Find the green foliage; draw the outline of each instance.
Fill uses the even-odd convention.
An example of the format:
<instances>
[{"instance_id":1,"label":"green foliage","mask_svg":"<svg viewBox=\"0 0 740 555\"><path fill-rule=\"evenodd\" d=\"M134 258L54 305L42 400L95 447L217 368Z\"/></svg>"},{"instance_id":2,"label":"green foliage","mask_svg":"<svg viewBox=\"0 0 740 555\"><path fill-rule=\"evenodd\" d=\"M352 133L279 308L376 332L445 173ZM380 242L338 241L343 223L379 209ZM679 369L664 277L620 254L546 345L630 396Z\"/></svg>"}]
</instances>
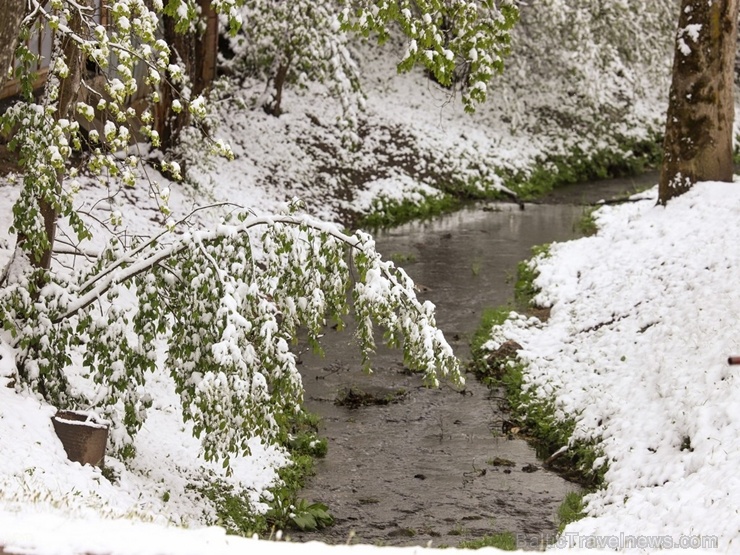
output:
<instances>
[{"instance_id":1,"label":"green foliage","mask_svg":"<svg viewBox=\"0 0 740 555\"><path fill-rule=\"evenodd\" d=\"M406 52L398 66L399 71L408 71L416 65L423 66L441 85L450 86L457 80L461 81L463 91L462 100L466 111L473 112L476 104L485 101L487 94L487 86L493 76L503 71L503 59L510 52L511 30L518 19L519 12L515 3L510 0L461 2L440 2L430 3L419 0L403 0L399 2L390 2L386 0L345 0L345 6L339 17L343 26L365 36L376 34L381 43L389 37L389 25L397 24L409 41Z\"/></svg>"},{"instance_id":2,"label":"green foliage","mask_svg":"<svg viewBox=\"0 0 740 555\"><path fill-rule=\"evenodd\" d=\"M361 91L358 67L350 51L346 34L339 27L336 12L338 8L334 1L295 0L290 2L275 0L244 0L240 8L240 15L245 24L235 33L230 33L226 38L233 56L223 63L224 67L236 75L250 74L264 79L268 84L269 94L261 96L262 106L273 115L280 115L282 90L285 84L295 85L300 90L305 90L310 82L325 84L332 96L340 102L343 110L342 126L356 128L358 115L364 108L364 96Z\"/></svg>"},{"instance_id":3,"label":"green foliage","mask_svg":"<svg viewBox=\"0 0 740 555\"><path fill-rule=\"evenodd\" d=\"M506 185L524 199L531 199L543 196L559 186L611 178L638 175L660 164L662 156L662 137L654 136L649 139L640 141L622 139L618 148L601 149L589 154L575 148L567 155L555 155L538 162L531 170L516 172L509 170L496 170L503 179Z\"/></svg>"},{"instance_id":4,"label":"green foliage","mask_svg":"<svg viewBox=\"0 0 740 555\"><path fill-rule=\"evenodd\" d=\"M318 458L322 458L326 456L328 449L328 443L326 439L317 437L314 433L303 432L294 437L288 447L294 452L302 454L306 454Z\"/></svg>"},{"instance_id":5,"label":"green foliage","mask_svg":"<svg viewBox=\"0 0 740 555\"><path fill-rule=\"evenodd\" d=\"M510 361L507 371L502 380L507 396L508 403L512 416L528 435L537 439L537 449L540 454L548 456L564 445L567 445L575 427L574 420L559 421L555 417L555 409L553 400L549 399L544 400L537 397L532 387L524 384L524 367L518 361Z\"/></svg>"},{"instance_id":6,"label":"green foliage","mask_svg":"<svg viewBox=\"0 0 740 555\"><path fill-rule=\"evenodd\" d=\"M373 229L398 225L414 220L421 220L454 210L460 206L460 200L449 194L443 193L436 196L421 194L422 198L412 200L408 199L398 200L380 197L373 200L373 205L370 212L359 220L358 227Z\"/></svg>"},{"instance_id":7,"label":"green foliage","mask_svg":"<svg viewBox=\"0 0 740 555\"><path fill-rule=\"evenodd\" d=\"M517 540L515 535L510 532L495 533L497 534L487 535L479 539L462 541L459 545L459 548L464 549L478 549L486 547L492 547L507 551L517 551Z\"/></svg>"},{"instance_id":8,"label":"green foliage","mask_svg":"<svg viewBox=\"0 0 740 555\"><path fill-rule=\"evenodd\" d=\"M597 440L589 442L571 442L576 423L575 414L568 417L557 416L554 398L544 398L537 394L535 387L525 382L525 365L516 357L516 351L502 353L494 360L491 356L492 352L486 345L495 333L495 328L513 316L508 306L497 309L486 309L471 342L471 369L491 388L504 388L510 420L519 428L522 435L532 441L540 458L547 458L564 446L568 446L567 452L552 462L561 472L587 485L595 487L602 485L607 466L602 459ZM547 246L533 248L537 255L546 256ZM527 287L531 292L532 286Z\"/></svg>"},{"instance_id":9,"label":"green foliage","mask_svg":"<svg viewBox=\"0 0 740 555\"><path fill-rule=\"evenodd\" d=\"M585 442L581 441L573 443L571 439L576 425L574 417L559 418L556 414L554 400L550 398L544 399L537 394L534 387L524 382L524 365L513 359L507 365L505 374L499 384L505 388L508 406L511 413L511 418L520 428L523 435L531 439L539 456L546 459L563 446L568 446L568 451L554 462L554 466L570 477L592 487L602 486L607 467L601 458L601 453L597 445L598 441Z\"/></svg>"},{"instance_id":10,"label":"green foliage","mask_svg":"<svg viewBox=\"0 0 740 555\"><path fill-rule=\"evenodd\" d=\"M583 518L586 516L583 498L584 494L581 492L569 492L561 504L558 509L559 529L559 533L561 533L567 525Z\"/></svg>"},{"instance_id":11,"label":"green foliage","mask_svg":"<svg viewBox=\"0 0 740 555\"><path fill-rule=\"evenodd\" d=\"M314 530L333 524L333 518L328 511L328 507L321 503L311 503L297 497L299 491L305 486L305 478L313 474L314 459L312 454L300 453L300 446L297 451L291 445L291 464L279 469L280 484L271 490L272 497L269 501L270 509L266 516L266 523L273 529L284 530L290 528L296 528L302 530Z\"/></svg>"},{"instance_id":12,"label":"green foliage","mask_svg":"<svg viewBox=\"0 0 740 555\"><path fill-rule=\"evenodd\" d=\"M591 236L597 233L598 229L594 215L594 212L598 209L595 207L588 207L583 210L581 218L574 224L574 230L579 232L584 236Z\"/></svg>"},{"instance_id":13,"label":"green foliage","mask_svg":"<svg viewBox=\"0 0 740 555\"><path fill-rule=\"evenodd\" d=\"M473 370L480 376L485 376L488 365L484 358L487 353L482 346L491 339L491 331L494 326L503 324L509 316L511 309L506 307L494 308L489 308L484 309L480 323L470 341L471 355L471 365Z\"/></svg>"},{"instance_id":14,"label":"green foliage","mask_svg":"<svg viewBox=\"0 0 740 555\"><path fill-rule=\"evenodd\" d=\"M23 44L17 50L16 78L21 82L23 97L0 115L0 126L4 133L13 132L9 147L16 152L21 166L23 183L19 200L14 204L11 231L24 239L18 243L36 266L48 265L41 259L50 250L54 237L49 235L49 223L59 219L67 219L77 241L81 242L91 238L90 230L74 207L74 199L80 185L77 180L78 168L73 167L72 154L85 148L87 153L83 169L111 188L108 194L115 195L115 189L133 186L137 180L140 160L131 148L133 128L157 147L159 138L153 127L153 114L148 106L138 110L128 104L140 85L135 76L139 65L146 67L145 84L151 88L150 101L158 102L160 87L183 82L184 67L170 58L170 47L158 37L160 16L165 12L177 16L180 28L189 28L198 16L192 3L185 4L186 10L179 9L182 1L172 0L165 7L155 2L151 9L143 2L113 2L110 7L106 27L95 23L91 12L88 20L79 21L79 4L65 0L38 6L19 31L19 37L31 37L33 29L48 26L55 29L60 43L66 42L66 47L54 49L43 93L38 101L34 94L35 67L38 57ZM80 58L92 61L107 78L96 86L86 82L86 72L78 67ZM204 98L191 98L185 94L177 101L199 121L204 117ZM165 197L152 182L153 196L164 217L170 216ZM231 153L228 147L217 141L212 143L213 150L227 156ZM81 133L79 121L84 121L90 129L86 134ZM116 225L121 215L112 214L109 224ZM79 88L88 91L84 96L72 92ZM173 175L179 173L173 163Z\"/></svg>"},{"instance_id":15,"label":"green foliage","mask_svg":"<svg viewBox=\"0 0 740 555\"><path fill-rule=\"evenodd\" d=\"M397 252L391 254L390 258L396 265L411 264L417 261L415 254L408 254Z\"/></svg>"},{"instance_id":16,"label":"green foliage","mask_svg":"<svg viewBox=\"0 0 740 555\"><path fill-rule=\"evenodd\" d=\"M227 529L227 533L250 537L254 534L265 535L274 531L295 528L302 530L313 530L330 525L333 521L327 507L320 503L311 503L298 498L298 494L305 484L305 479L313 473L314 459L325 456L327 451L327 441L316 435L320 419L317 415L301 410L291 421L291 433L284 432L281 441L287 448L290 453L290 463L278 469L278 480L263 500L270 507L266 514L257 514L250 504L247 492L239 491L232 485L223 480L212 476L206 477L205 485L198 487L198 491L213 503L217 516L216 523Z\"/></svg>"},{"instance_id":17,"label":"green foliage","mask_svg":"<svg viewBox=\"0 0 740 555\"><path fill-rule=\"evenodd\" d=\"M321 503L309 503L304 500L300 500L294 507L294 513L291 517L292 524L297 528L304 531L312 531L329 526L334 523L334 518L329 514L327 506Z\"/></svg>"},{"instance_id":18,"label":"green foliage","mask_svg":"<svg viewBox=\"0 0 740 555\"><path fill-rule=\"evenodd\" d=\"M270 530L267 517L256 513L250 505L248 492L239 490L232 485L222 480L212 478L202 488L192 485L186 486L190 489L195 489L213 504L216 514L216 521L212 523L223 527L228 534L250 537L254 534L263 534Z\"/></svg>"},{"instance_id":19,"label":"green foliage","mask_svg":"<svg viewBox=\"0 0 740 555\"><path fill-rule=\"evenodd\" d=\"M168 344L166 365L182 402L184 420L193 422L195 436L201 439L206 460L220 460L228 468L231 454L248 453L248 440L258 434L267 442L284 441L300 408L303 392L295 358L288 346L301 326L316 345L328 317L339 321L348 309L348 290L351 286L348 256L356 274L352 295L359 328L357 333L367 368L374 348L374 322L384 327L389 344L403 347L405 364L423 372L428 385L437 385L441 376L461 381L457 360L435 325L432 304L417 302L410 278L391 263L382 261L369 235L347 236L331 226L304 217L289 215L259 219L245 214L213 231L169 237L167 233L131 249L115 240L94 265L68 283L57 272L48 275L55 287L47 287L35 301L28 289L30 282L19 282L0 290L3 323L16 335L16 345L43 354L39 359L29 355L21 369L20 381L57 404L99 409L118 431L111 449L120 450L131 443L144 421L151 399L146 390L146 373L155 369L157 342L165 340ZM81 352L86 371L73 388L68 379L70 353ZM302 438L314 455L326 448L320 440ZM257 264L252 254L255 241L262 253ZM124 304L117 300L124 294L136 302ZM254 234L258 227L266 228L261 235ZM80 390L92 391L88 398ZM31 319L37 326L24 325Z\"/></svg>"},{"instance_id":20,"label":"green foliage","mask_svg":"<svg viewBox=\"0 0 740 555\"><path fill-rule=\"evenodd\" d=\"M314 458L321 458L325 457L328 450L328 443L326 439L318 436L320 417L315 414L307 412L304 408L299 413L294 416L290 424L291 432L286 434L281 442L285 444L291 453L295 456L306 456Z\"/></svg>"},{"instance_id":21,"label":"green foliage","mask_svg":"<svg viewBox=\"0 0 740 555\"><path fill-rule=\"evenodd\" d=\"M549 256L549 244L532 247L532 258L518 263L515 283L514 288L515 301L518 306L524 308L530 306L533 299L539 291L534 283L539 274L536 268L538 258L545 258Z\"/></svg>"}]
</instances>

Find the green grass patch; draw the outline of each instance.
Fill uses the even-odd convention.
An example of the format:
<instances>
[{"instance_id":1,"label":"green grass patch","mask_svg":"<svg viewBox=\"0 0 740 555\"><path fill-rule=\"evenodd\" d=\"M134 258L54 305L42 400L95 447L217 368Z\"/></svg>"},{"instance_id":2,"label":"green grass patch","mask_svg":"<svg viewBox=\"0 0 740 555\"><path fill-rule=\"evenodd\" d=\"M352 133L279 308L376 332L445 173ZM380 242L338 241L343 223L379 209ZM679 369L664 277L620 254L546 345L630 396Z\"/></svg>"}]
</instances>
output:
<instances>
[{"instance_id":1,"label":"green grass patch","mask_svg":"<svg viewBox=\"0 0 740 555\"><path fill-rule=\"evenodd\" d=\"M311 503L298 497L298 493L304 487L306 478L314 473L314 459L324 457L327 452L327 441L317 435L320 418L314 414L303 411L295 417L290 433L280 439L290 452L291 463L278 470L279 483L270 490L270 498L265 501L271 506L266 514L256 514L250 505L248 492L239 490L225 481L211 475L206 477L201 485L192 485L188 488L197 490L202 496L211 501L216 511L216 521L208 524L217 524L225 528L227 533L249 537L255 534L271 537L276 531L294 529L311 530L330 525L333 521L328 508L320 503Z\"/></svg>"},{"instance_id":2,"label":"green grass patch","mask_svg":"<svg viewBox=\"0 0 740 555\"><path fill-rule=\"evenodd\" d=\"M545 258L549 256L550 245L546 244L532 247L532 258L518 263L514 288L514 295L516 305L521 311L532 305L532 301L539 291L534 283L539 274L536 268L535 259L539 257Z\"/></svg>"},{"instance_id":3,"label":"green grass patch","mask_svg":"<svg viewBox=\"0 0 740 555\"><path fill-rule=\"evenodd\" d=\"M204 498L210 500L216 511L216 520L206 524L222 526L228 534L249 537L254 534L265 535L270 531L269 516L255 513L248 501L250 492L238 489L221 479L210 476L205 485L197 486L190 484L185 488L197 490Z\"/></svg>"},{"instance_id":4,"label":"green grass patch","mask_svg":"<svg viewBox=\"0 0 740 555\"><path fill-rule=\"evenodd\" d=\"M510 306L486 310L481 319L481 323L471 339L471 368L482 381L491 387L504 389L510 421L519 429L519 433L533 444L540 458L547 459L563 446L568 445L575 428L575 420L571 418L556 418L554 399L544 399L537 395L534 387L524 383L525 366L516 356L516 347L498 349L495 354L483 347L490 338L492 328L503 323L511 312ZM602 486L607 468L606 464L594 465L601 455L596 441L572 444L567 452L551 463L562 474L589 487ZM519 264L515 286L516 306L528 308L538 291L533 282L538 274L536 266L530 259ZM549 244L532 248L533 256L548 256Z\"/></svg>"},{"instance_id":5,"label":"green grass patch","mask_svg":"<svg viewBox=\"0 0 740 555\"><path fill-rule=\"evenodd\" d=\"M486 547L494 547L506 551L513 551L517 550L517 540L515 535L510 532L503 532L490 535L487 535L481 538L473 540L467 540L460 543L458 548L469 549L478 549Z\"/></svg>"},{"instance_id":6,"label":"green grass patch","mask_svg":"<svg viewBox=\"0 0 740 555\"><path fill-rule=\"evenodd\" d=\"M392 260L396 266L400 266L405 264L409 264L416 263L417 259L416 255L409 253L405 253L395 252L390 255L391 262Z\"/></svg>"},{"instance_id":7,"label":"green grass patch","mask_svg":"<svg viewBox=\"0 0 740 555\"><path fill-rule=\"evenodd\" d=\"M574 230L586 237L595 235L598 230L594 214L598 207L585 207L579 220L574 225Z\"/></svg>"},{"instance_id":8,"label":"green grass patch","mask_svg":"<svg viewBox=\"0 0 740 555\"><path fill-rule=\"evenodd\" d=\"M460 207L460 199L447 193L443 193L439 195L430 195L422 194L424 200L418 201L408 199L398 200L379 197L375 199L370 212L359 219L356 227L374 229L395 226L414 220L424 220L440 214L452 211Z\"/></svg>"},{"instance_id":9,"label":"green grass patch","mask_svg":"<svg viewBox=\"0 0 740 555\"><path fill-rule=\"evenodd\" d=\"M562 447L568 444L575 428L575 420L571 418L561 419L557 418L553 399L544 399L536 395L535 388L524 384L524 365L516 359L512 359L508 363L499 385L504 387L511 420L520 428L520 433L532 443L539 457L545 460ZM594 465L602 454L595 441L589 442L578 442L571 446L566 453L552 462L552 467L559 471L562 475L587 487L595 488L603 486L607 464Z\"/></svg>"},{"instance_id":10,"label":"green grass patch","mask_svg":"<svg viewBox=\"0 0 740 555\"><path fill-rule=\"evenodd\" d=\"M414 220L421 220L452 211L459 208L463 202L481 200L506 200L510 196L493 187L494 179L485 176L491 171L504 180L503 184L524 201L541 197L560 186L604 179L637 175L659 165L662 154L662 137L656 134L648 140L617 139L619 146L601 150L588 154L576 148L566 155L556 155L544 157L527 170L514 170L503 168L481 171L482 178L462 179L456 174L441 175L433 185L440 191L439 195L422 194L422 201L408 199L398 200L381 197L375 199L369 213L356 219L353 227L376 229L394 226Z\"/></svg>"},{"instance_id":11,"label":"green grass patch","mask_svg":"<svg viewBox=\"0 0 740 555\"><path fill-rule=\"evenodd\" d=\"M488 308L484 309L479 326L474 333L470 341L472 370L478 374L484 374L488 364L483 359L486 353L482 346L490 339L492 329L494 325L500 325L504 323L512 309L509 307L501 307L499 308Z\"/></svg>"},{"instance_id":12,"label":"green grass patch","mask_svg":"<svg viewBox=\"0 0 740 555\"><path fill-rule=\"evenodd\" d=\"M504 184L526 200L540 197L560 186L596 180L637 175L658 166L662 158L662 136L657 135L645 140L621 140L618 147L599 150L589 155L576 147L567 155L550 156L539 161L531 170L515 172L508 170L501 170L497 172L504 180Z\"/></svg>"},{"instance_id":13,"label":"green grass patch","mask_svg":"<svg viewBox=\"0 0 740 555\"><path fill-rule=\"evenodd\" d=\"M565 527L571 523L581 519L586 516L583 498L585 494L582 492L569 492L566 496L564 500L558 508L559 530L558 528L559 533L562 533Z\"/></svg>"}]
</instances>

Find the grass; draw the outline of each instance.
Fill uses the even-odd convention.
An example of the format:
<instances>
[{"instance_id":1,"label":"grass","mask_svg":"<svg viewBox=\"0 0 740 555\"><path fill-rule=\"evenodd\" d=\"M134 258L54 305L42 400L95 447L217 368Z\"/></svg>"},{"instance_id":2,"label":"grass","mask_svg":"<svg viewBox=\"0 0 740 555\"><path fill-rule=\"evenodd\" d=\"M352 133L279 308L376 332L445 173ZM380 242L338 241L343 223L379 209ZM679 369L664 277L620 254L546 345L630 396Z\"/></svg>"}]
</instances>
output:
<instances>
[{"instance_id":1,"label":"grass","mask_svg":"<svg viewBox=\"0 0 740 555\"><path fill-rule=\"evenodd\" d=\"M579 220L574 225L574 230L587 237L595 235L598 230L594 214L598 207L585 207Z\"/></svg>"},{"instance_id":2,"label":"grass","mask_svg":"<svg viewBox=\"0 0 740 555\"><path fill-rule=\"evenodd\" d=\"M534 262L537 258L545 258L549 256L550 244L545 244L532 247L532 258L528 260L520 261L517 266L516 280L514 286L514 296L516 305L520 310L524 310L531 305L534 298L539 291L534 282L539 275Z\"/></svg>"},{"instance_id":3,"label":"grass","mask_svg":"<svg viewBox=\"0 0 740 555\"><path fill-rule=\"evenodd\" d=\"M393 261L396 266L400 266L406 264L411 264L417 261L417 258L414 254L406 253L395 252L390 255L390 259Z\"/></svg>"},{"instance_id":4,"label":"grass","mask_svg":"<svg viewBox=\"0 0 740 555\"><path fill-rule=\"evenodd\" d=\"M656 135L644 140L617 138L618 146L602 149L590 154L576 148L566 155L548 156L537 162L528 170L512 170L508 168L497 168L493 172L503 180L504 185L524 200L532 200L543 196L560 186L616 177L637 175L659 165L662 155L662 137ZM441 193L437 195L422 194L424 199L419 201L379 198L375 200L369 213L358 218L353 227L376 229L395 226L414 220L422 220L458 209L463 201L488 200L502 200L508 197L493 186L493 179L479 179L467 180L451 174L437 177L434 184Z\"/></svg>"},{"instance_id":5,"label":"grass","mask_svg":"<svg viewBox=\"0 0 740 555\"><path fill-rule=\"evenodd\" d=\"M400 201L381 197L374 200L371 211L359 219L356 227L374 229L396 226L414 220L424 220L443 213L450 212L460 207L460 199L446 192L436 196L428 195L423 195L423 201L413 201L409 199L404 199Z\"/></svg>"},{"instance_id":6,"label":"grass","mask_svg":"<svg viewBox=\"0 0 740 555\"><path fill-rule=\"evenodd\" d=\"M333 520L327 507L320 503L312 503L298 498L298 494L305 484L305 479L313 473L315 459L324 457L328 451L326 439L318 437L317 432L320 419L314 414L303 411L294 419L291 432L281 440L291 454L291 464L278 469L279 483L270 490L272 499L268 500L270 508L266 514L257 514L250 505L248 492L240 490L223 480L211 475L204 477L203 484L187 486L196 490L214 505L217 520L213 523L224 527L229 534L249 537L255 534L271 537L277 530L298 529L304 530L320 528L331 524Z\"/></svg>"},{"instance_id":7,"label":"grass","mask_svg":"<svg viewBox=\"0 0 740 555\"><path fill-rule=\"evenodd\" d=\"M571 523L581 519L585 516L583 498L585 493L579 492L572 492L568 493L558 509L559 528L557 532L562 533L566 526Z\"/></svg>"},{"instance_id":8,"label":"grass","mask_svg":"<svg viewBox=\"0 0 740 555\"><path fill-rule=\"evenodd\" d=\"M513 172L509 170L500 170L496 172L504 179L505 185L527 200L540 197L560 186L582 182L635 175L642 173L659 165L662 157L662 136L656 135L645 140L621 139L618 147L602 149L590 155L576 148L566 155L550 156L540 161L529 171Z\"/></svg>"},{"instance_id":9,"label":"grass","mask_svg":"<svg viewBox=\"0 0 740 555\"><path fill-rule=\"evenodd\" d=\"M568 444L575 428L575 421L572 417L563 419L556 417L554 399L544 399L537 395L533 386L524 385L524 366L520 361L512 360L507 364L505 374L498 384L504 387L511 420L520 428L520 433L529 439L540 458L545 459L562 447ZM597 445L598 441L594 440L589 442L580 441L570 446L567 452L552 463L552 467L568 478L590 488L598 488L604 484L604 475L608 468L606 464L594 465L602 454Z\"/></svg>"},{"instance_id":10,"label":"grass","mask_svg":"<svg viewBox=\"0 0 740 555\"><path fill-rule=\"evenodd\" d=\"M498 534L487 535L481 538L473 540L467 540L460 543L458 547L465 549L478 549L486 547L494 547L506 551L513 551L517 550L517 540L515 534L508 532L496 533Z\"/></svg>"},{"instance_id":11,"label":"grass","mask_svg":"<svg viewBox=\"0 0 740 555\"><path fill-rule=\"evenodd\" d=\"M477 374L480 369L480 373L484 374L487 367L487 363L483 358L486 353L482 346L490 339L491 331L494 325L501 325L507 318L511 310L509 307L501 307L496 309L492 308L486 308L483 312L480 323L470 341L472 357L472 368Z\"/></svg>"},{"instance_id":12,"label":"grass","mask_svg":"<svg viewBox=\"0 0 740 555\"><path fill-rule=\"evenodd\" d=\"M254 534L264 534L269 528L266 516L255 513L248 501L248 492L238 490L226 482L216 478L210 477L206 484L201 486L189 485L185 487L189 489L195 489L205 498L211 501L216 511L216 521L212 523L223 527L228 534L237 535L248 537Z\"/></svg>"},{"instance_id":13,"label":"grass","mask_svg":"<svg viewBox=\"0 0 740 555\"><path fill-rule=\"evenodd\" d=\"M495 360L491 357L492 353L483 347L490 337L492 327L503 323L511 312L510 306L496 309L486 309L481 319L481 323L471 340L472 369L481 380L493 388L503 387L505 393L507 407L510 413L509 419L534 446L539 457L545 459L562 447L568 444L575 428L575 420L571 418L557 418L554 399L540 397L533 386L524 383L526 367L514 354ZM590 487L600 487L603 483L607 464L595 465L602 455L595 440L590 442L579 442L571 446L565 454L552 463L563 475ZM524 308L530 307L538 291L534 283L538 274L536 266L531 259L519 263L514 287L516 306ZM532 248L533 258L549 256L549 244Z\"/></svg>"}]
</instances>

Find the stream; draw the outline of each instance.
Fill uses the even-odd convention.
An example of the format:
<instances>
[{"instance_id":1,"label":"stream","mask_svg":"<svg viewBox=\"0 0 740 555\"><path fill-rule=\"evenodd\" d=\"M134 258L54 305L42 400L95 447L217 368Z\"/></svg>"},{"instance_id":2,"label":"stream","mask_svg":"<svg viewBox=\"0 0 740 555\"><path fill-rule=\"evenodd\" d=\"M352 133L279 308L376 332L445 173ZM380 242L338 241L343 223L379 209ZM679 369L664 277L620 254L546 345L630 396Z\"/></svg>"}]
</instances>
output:
<instances>
[{"instance_id":1,"label":"stream","mask_svg":"<svg viewBox=\"0 0 740 555\"><path fill-rule=\"evenodd\" d=\"M501 392L490 390L467 373L464 393L444 383L437 389L424 388L420 377L405 370L400 351L380 347L373 359L373 375L363 373L358 349L349 328L339 333L329 329L321 341L327 355L323 358L310 352L301 353L306 408L322 417L320 434L328 439L328 456L317 461L316 472L299 496L310 501L327 504L336 524L320 531L290 533L292 540L387 545L457 546L460 542L506 531L516 535L519 548L537 549L554 540L558 528L557 509L568 492L580 489L544 467L527 442L502 434ZM527 204L523 211L516 204L498 203L481 204L429 221L411 223L377 234L377 250L406 270L420 289L419 296L436 304L437 323L461 360L469 358L468 344L485 308L500 306L512 300L516 263L531 256L531 246L578 237L576 226L588 204L656 183L655 174L563 188L538 204ZM338 397L346 402L341 406L335 403Z\"/></svg>"}]
</instances>

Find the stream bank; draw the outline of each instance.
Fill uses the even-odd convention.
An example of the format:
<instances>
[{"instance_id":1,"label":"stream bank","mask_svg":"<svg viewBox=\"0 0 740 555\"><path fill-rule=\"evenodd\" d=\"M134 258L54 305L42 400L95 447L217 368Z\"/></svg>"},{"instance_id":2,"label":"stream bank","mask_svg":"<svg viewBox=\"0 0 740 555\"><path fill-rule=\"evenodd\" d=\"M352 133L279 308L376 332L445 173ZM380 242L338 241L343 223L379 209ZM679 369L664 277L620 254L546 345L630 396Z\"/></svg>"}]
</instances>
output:
<instances>
[{"instance_id":1,"label":"stream bank","mask_svg":"<svg viewBox=\"0 0 740 555\"><path fill-rule=\"evenodd\" d=\"M322 340L327 358L307 352L301 353L306 408L324 418L320 433L329 440L328 456L316 464L316 475L309 479L301 497L328 505L337 522L323 531L290 533L293 540L408 545L456 546L462 541L506 531L514 533L521 548L538 548L555 539L557 528L556 510L568 492L580 489L544 467L526 441L504 434L503 394L490 390L468 373L465 390L459 391L444 383L439 389L424 389L419 378L401 364L401 352L380 348L373 360L374 374L364 375L350 329L339 333L329 329ZM636 180L616 180L600 184L596 193L583 185L542 204L526 204L524 211L511 204L493 203L467 208L432 221L407 224L376 235L378 250L404 267L417 284L422 298L431 300L437 307L437 322L461 360L469 356L468 343L485 307L500 306L512 301L512 280L518 261L529 257L533 245L577 238L576 226L587 205L601 198L631 192L643 182Z\"/></svg>"}]
</instances>

